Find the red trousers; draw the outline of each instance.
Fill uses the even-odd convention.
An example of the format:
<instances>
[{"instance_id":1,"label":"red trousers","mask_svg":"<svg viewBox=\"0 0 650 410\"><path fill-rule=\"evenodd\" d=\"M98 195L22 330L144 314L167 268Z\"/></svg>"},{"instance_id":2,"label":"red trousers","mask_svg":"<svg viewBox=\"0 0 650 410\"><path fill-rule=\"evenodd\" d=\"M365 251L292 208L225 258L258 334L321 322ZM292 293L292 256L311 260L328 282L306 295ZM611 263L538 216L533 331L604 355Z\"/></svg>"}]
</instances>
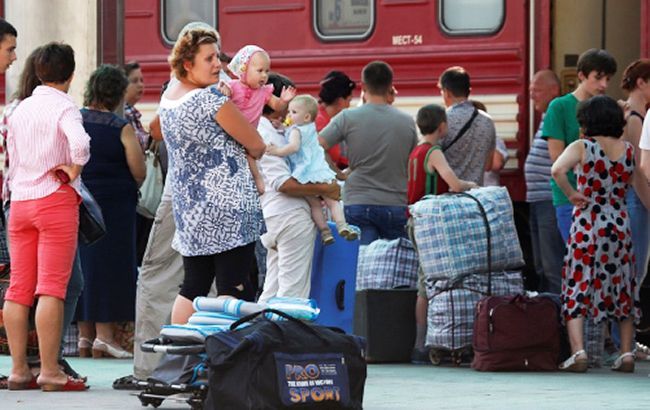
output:
<instances>
[{"instance_id":1,"label":"red trousers","mask_svg":"<svg viewBox=\"0 0 650 410\"><path fill-rule=\"evenodd\" d=\"M32 306L35 296L46 295L64 300L77 245L79 217L79 197L75 190L68 185L62 185L58 190L46 197L38 199L11 202L8 231L9 236L11 268L10 285L4 299L23 305Z\"/></svg>"}]
</instances>

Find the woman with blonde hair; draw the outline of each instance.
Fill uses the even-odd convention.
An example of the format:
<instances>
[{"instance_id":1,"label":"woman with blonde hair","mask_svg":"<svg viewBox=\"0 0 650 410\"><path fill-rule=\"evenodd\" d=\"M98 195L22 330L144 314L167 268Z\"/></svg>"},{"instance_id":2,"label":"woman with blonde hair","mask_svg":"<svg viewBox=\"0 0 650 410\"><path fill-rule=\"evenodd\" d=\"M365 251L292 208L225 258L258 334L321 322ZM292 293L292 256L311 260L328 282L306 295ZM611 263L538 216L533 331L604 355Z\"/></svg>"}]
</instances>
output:
<instances>
[{"instance_id":1,"label":"woman with blonde hair","mask_svg":"<svg viewBox=\"0 0 650 410\"><path fill-rule=\"evenodd\" d=\"M233 297L250 300L254 297L248 276L254 262L254 246L262 228L262 215L259 201L246 158L247 154L255 158L261 157L266 147L258 133L231 102L213 86L218 82L221 65L218 33L199 25L188 29L178 38L169 58L170 65L177 81L172 82L161 98L159 114L162 131L168 148L170 163L167 183L172 186L173 208L176 231L172 245L183 257L185 275L181 289L172 309L172 323L185 323L193 311L192 302L195 297L206 295L215 280L219 297Z\"/></svg>"}]
</instances>

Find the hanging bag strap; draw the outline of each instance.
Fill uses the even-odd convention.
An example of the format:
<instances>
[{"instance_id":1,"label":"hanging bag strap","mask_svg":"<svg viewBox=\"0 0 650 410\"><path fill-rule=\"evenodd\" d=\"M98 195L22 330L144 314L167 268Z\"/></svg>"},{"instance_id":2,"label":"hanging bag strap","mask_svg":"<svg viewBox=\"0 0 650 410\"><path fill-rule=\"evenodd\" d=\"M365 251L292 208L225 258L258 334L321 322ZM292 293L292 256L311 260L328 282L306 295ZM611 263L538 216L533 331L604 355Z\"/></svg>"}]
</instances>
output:
<instances>
[{"instance_id":1,"label":"hanging bag strap","mask_svg":"<svg viewBox=\"0 0 650 410\"><path fill-rule=\"evenodd\" d=\"M474 110L471 116L467 122L465 124L459 131L454 138L447 146L443 147L443 152L448 150L450 148L467 132L476 117L477 117L478 113L478 109L474 108Z\"/></svg>"},{"instance_id":2,"label":"hanging bag strap","mask_svg":"<svg viewBox=\"0 0 650 410\"><path fill-rule=\"evenodd\" d=\"M487 245L487 268L488 274L487 291L487 295L490 296L492 295L491 276L492 271L491 260L491 231L489 223L485 209L479 200L474 196L468 193L464 192L452 193L452 195L463 196L471 199L477 203L479 211L483 220L485 227L486 231Z\"/></svg>"}]
</instances>

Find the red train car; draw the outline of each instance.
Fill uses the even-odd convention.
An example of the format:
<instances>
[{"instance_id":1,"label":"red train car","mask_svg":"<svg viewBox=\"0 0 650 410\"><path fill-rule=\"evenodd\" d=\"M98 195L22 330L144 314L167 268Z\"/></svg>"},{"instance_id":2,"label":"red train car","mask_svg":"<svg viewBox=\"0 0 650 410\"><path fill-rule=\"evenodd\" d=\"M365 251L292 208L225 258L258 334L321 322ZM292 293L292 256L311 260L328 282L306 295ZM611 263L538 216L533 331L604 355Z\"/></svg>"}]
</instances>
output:
<instances>
[{"instance_id":1,"label":"red train car","mask_svg":"<svg viewBox=\"0 0 650 410\"><path fill-rule=\"evenodd\" d=\"M331 69L343 70L358 82L362 67L370 61L380 59L389 62L395 71L395 84L399 93L396 105L410 112L429 102L442 102L436 85L439 74L450 65L462 65L469 71L472 81L472 97L485 103L496 124L498 135L506 141L512 156L502 174L502 183L508 187L514 201L525 200L523 166L535 120L528 98L528 82L535 69L550 67L561 77L566 92L575 84L575 62L579 53L590 47L603 47L611 51L620 63L619 73L633 59L648 55L648 19L650 0L593 1L521 0L194 0L130 0L125 3L125 59L141 62L147 84L145 100L154 104L158 98L160 84L170 76L166 59L178 32L188 21L201 20L215 26L221 34L225 53L232 54L245 44L258 44L270 53L273 69L292 78L301 92L317 94L319 80ZM610 90L616 97L618 88L615 78Z\"/></svg>"}]
</instances>

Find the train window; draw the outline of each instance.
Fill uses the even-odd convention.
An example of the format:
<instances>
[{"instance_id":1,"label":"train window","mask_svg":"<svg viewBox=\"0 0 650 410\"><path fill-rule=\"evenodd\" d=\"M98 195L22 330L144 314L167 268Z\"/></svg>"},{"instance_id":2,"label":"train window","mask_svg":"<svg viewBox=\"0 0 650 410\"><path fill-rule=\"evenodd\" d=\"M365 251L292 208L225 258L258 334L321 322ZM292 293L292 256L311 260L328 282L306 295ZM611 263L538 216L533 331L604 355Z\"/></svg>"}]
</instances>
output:
<instances>
[{"instance_id":1,"label":"train window","mask_svg":"<svg viewBox=\"0 0 650 410\"><path fill-rule=\"evenodd\" d=\"M218 0L194 0L190 1L182 0L161 0L161 25L162 37L166 43L173 45L182 28L188 23L195 21L202 21L217 29L217 6Z\"/></svg>"},{"instance_id":2,"label":"train window","mask_svg":"<svg viewBox=\"0 0 650 410\"><path fill-rule=\"evenodd\" d=\"M445 32L452 35L463 34L489 34L497 32L501 27L503 23L505 12L505 0L439 0L439 17L440 25Z\"/></svg>"},{"instance_id":3,"label":"train window","mask_svg":"<svg viewBox=\"0 0 650 410\"><path fill-rule=\"evenodd\" d=\"M314 29L317 36L323 40L350 40L363 39L369 36L374 25L375 7L375 0L313 0Z\"/></svg>"}]
</instances>

